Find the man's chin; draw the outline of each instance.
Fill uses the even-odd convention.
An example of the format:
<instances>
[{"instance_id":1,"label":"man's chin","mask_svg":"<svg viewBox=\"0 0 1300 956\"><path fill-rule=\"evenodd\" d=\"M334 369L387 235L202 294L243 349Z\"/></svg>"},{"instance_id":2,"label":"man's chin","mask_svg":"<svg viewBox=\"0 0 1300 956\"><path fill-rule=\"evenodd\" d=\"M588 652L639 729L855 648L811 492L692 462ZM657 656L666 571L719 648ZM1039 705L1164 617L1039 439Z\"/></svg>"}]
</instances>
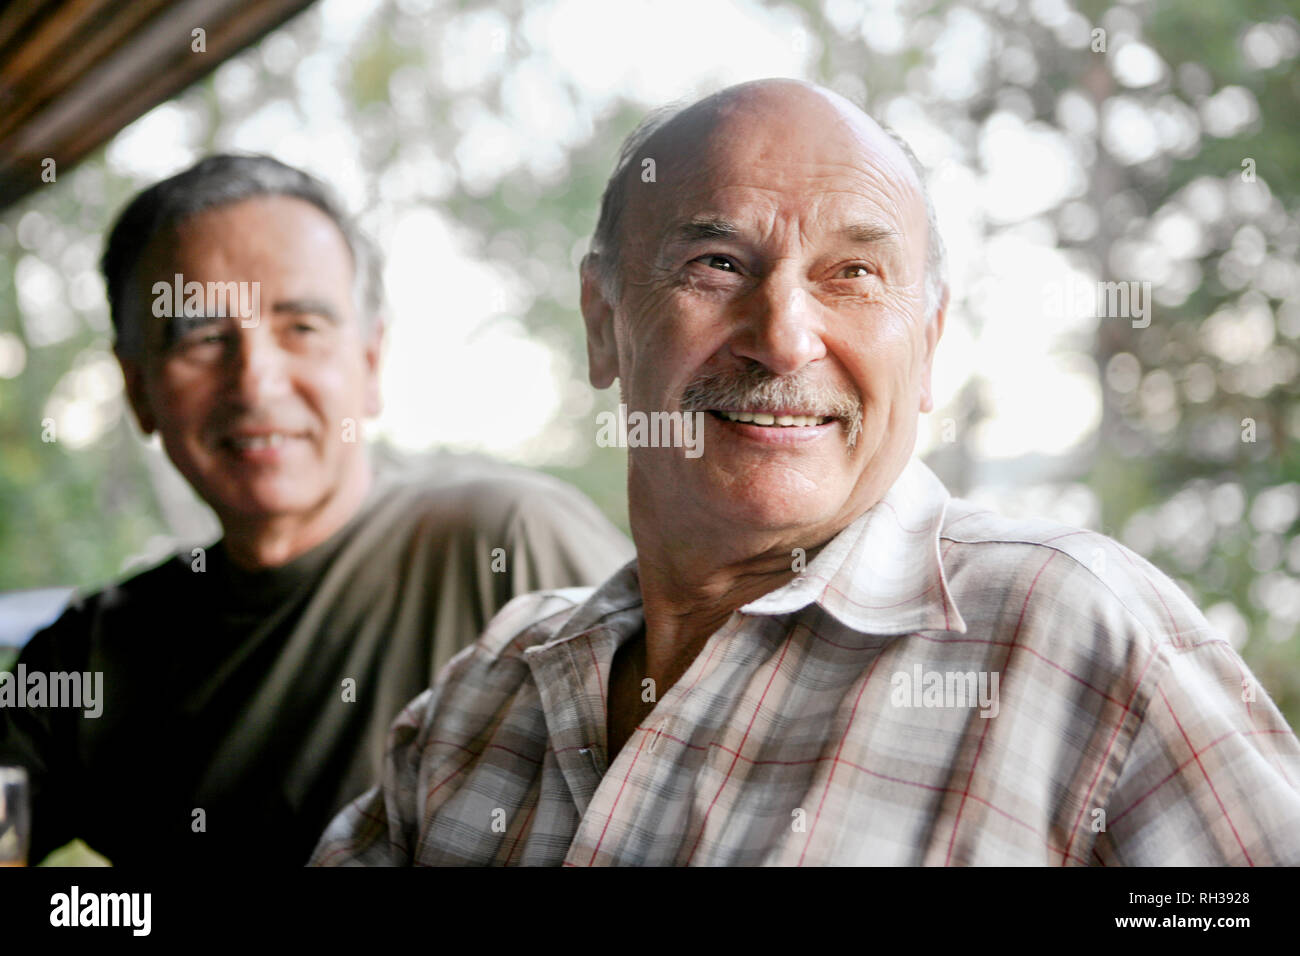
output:
<instances>
[{"instance_id":1,"label":"man's chin","mask_svg":"<svg viewBox=\"0 0 1300 956\"><path fill-rule=\"evenodd\" d=\"M739 495L732 494L717 500L712 512L722 523L738 532L760 533L788 533L797 535L804 530L811 534L819 531L834 521L838 509L828 496L816 490L798 494L764 494L760 489L749 488Z\"/></svg>"},{"instance_id":2,"label":"man's chin","mask_svg":"<svg viewBox=\"0 0 1300 956\"><path fill-rule=\"evenodd\" d=\"M312 510L319 505L321 495L309 493L310 483L305 481L296 482L286 477L265 477L224 486L203 497L225 523L232 521L246 523L273 520Z\"/></svg>"}]
</instances>

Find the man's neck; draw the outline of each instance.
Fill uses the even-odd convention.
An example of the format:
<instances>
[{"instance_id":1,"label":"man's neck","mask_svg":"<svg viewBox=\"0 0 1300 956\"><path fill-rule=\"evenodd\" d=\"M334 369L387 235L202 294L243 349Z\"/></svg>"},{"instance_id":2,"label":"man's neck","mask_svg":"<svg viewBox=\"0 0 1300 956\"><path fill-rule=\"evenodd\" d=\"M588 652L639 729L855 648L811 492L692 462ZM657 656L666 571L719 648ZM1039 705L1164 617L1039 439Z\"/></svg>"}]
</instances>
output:
<instances>
[{"instance_id":1,"label":"man's neck","mask_svg":"<svg viewBox=\"0 0 1300 956\"><path fill-rule=\"evenodd\" d=\"M610 672L607 733L610 762L663 695L682 677L711 635L721 628L736 609L785 584L795 576L790 553L783 543L767 544L752 542L752 552L731 562L720 563L717 540L684 546L681 539L671 542L663 536L664 528L639 521L634 513L631 524L638 551L637 565L646 629L622 645L616 654Z\"/></svg>"},{"instance_id":2,"label":"man's neck","mask_svg":"<svg viewBox=\"0 0 1300 956\"><path fill-rule=\"evenodd\" d=\"M368 459L363 457L358 467L351 470L343 482L317 506L308 512L251 519L244 516L223 519L223 546L232 563L243 570L256 571L282 566L328 540L357 514L365 500L373 483L373 473Z\"/></svg>"},{"instance_id":3,"label":"man's neck","mask_svg":"<svg viewBox=\"0 0 1300 956\"><path fill-rule=\"evenodd\" d=\"M639 521L634 513L631 524L637 547L638 573L645 618L645 676L655 679L663 691L682 674L711 635L721 628L735 610L790 582L799 572L795 569L790 535L732 535L723 546L714 535L689 536L684 529L671 529L655 522ZM809 561L839 529L827 528L822 534L798 539Z\"/></svg>"},{"instance_id":4,"label":"man's neck","mask_svg":"<svg viewBox=\"0 0 1300 956\"><path fill-rule=\"evenodd\" d=\"M629 474L629 517L637 554L638 573L646 623L645 676L657 679L680 676L711 635L739 608L790 582L825 544L884 497L908 463L904 457L892 468L889 461L879 461L839 511L799 527L769 528L746 526L736 519L723 523L707 510L682 500L679 491L638 480L634 467Z\"/></svg>"}]
</instances>

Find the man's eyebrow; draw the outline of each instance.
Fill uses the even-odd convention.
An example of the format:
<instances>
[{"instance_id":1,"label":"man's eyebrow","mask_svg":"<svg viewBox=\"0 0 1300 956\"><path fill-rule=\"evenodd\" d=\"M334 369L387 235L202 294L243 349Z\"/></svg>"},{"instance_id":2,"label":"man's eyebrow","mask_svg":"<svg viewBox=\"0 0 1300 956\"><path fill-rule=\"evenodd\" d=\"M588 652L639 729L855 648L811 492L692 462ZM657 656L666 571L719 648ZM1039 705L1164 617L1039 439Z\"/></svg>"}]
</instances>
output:
<instances>
[{"instance_id":1,"label":"man's eyebrow","mask_svg":"<svg viewBox=\"0 0 1300 956\"><path fill-rule=\"evenodd\" d=\"M305 315L310 314L319 316L334 324L339 324L340 320L338 313L331 305L322 300L306 298L304 299L287 299L277 300L272 306L272 313L300 314Z\"/></svg>"},{"instance_id":2,"label":"man's eyebrow","mask_svg":"<svg viewBox=\"0 0 1300 956\"><path fill-rule=\"evenodd\" d=\"M873 244L885 242L892 243L897 243L900 237L898 231L887 225L872 221L861 221L849 224L840 231L843 236L854 242L866 244Z\"/></svg>"},{"instance_id":3,"label":"man's eyebrow","mask_svg":"<svg viewBox=\"0 0 1300 956\"><path fill-rule=\"evenodd\" d=\"M739 235L739 228L731 221L719 216L695 216L688 220L678 224L670 230L671 241L683 243L712 240L733 240Z\"/></svg>"}]
</instances>

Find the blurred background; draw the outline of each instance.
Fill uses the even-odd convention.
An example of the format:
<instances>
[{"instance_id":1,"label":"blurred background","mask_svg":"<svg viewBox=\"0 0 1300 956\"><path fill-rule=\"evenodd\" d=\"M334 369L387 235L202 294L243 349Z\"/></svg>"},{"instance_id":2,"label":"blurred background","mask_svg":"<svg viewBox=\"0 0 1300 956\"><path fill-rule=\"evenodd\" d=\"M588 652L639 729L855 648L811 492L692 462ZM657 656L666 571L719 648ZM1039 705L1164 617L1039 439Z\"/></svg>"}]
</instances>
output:
<instances>
[{"instance_id":1,"label":"blurred background","mask_svg":"<svg viewBox=\"0 0 1300 956\"><path fill-rule=\"evenodd\" d=\"M332 183L385 252L388 335L383 372L385 411L367 430L380 456L402 460L450 454L484 455L547 471L575 483L625 528L624 451L595 447L596 416L618 400L587 385L576 271L621 139L651 107L764 75L813 79L851 98L907 138L926 167L949 255L953 296L935 370L936 411L924 420L919 450L953 492L1013 515L1041 515L1111 534L1171 574L1241 652L1295 727L1300 725L1300 412L1295 404L1300 330L1300 29L1292 3L1031 0L756 2L713 0L478 2L320 0L230 55L215 51L202 76L0 210L0 593L0 643L34 616L54 614L70 588L94 589L218 532L216 522L126 412L97 258L114 215L135 191L218 149L267 152ZM1150 292L1125 315L1095 301L1098 282L1132 283Z\"/></svg>"}]
</instances>

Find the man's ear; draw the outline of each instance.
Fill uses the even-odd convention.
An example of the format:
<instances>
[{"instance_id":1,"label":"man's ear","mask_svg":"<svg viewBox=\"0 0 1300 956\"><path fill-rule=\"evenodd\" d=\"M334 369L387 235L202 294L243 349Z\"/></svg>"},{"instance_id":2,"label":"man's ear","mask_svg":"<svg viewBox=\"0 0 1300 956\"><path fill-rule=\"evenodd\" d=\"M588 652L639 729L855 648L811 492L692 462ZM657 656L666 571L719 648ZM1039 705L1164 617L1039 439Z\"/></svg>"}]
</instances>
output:
<instances>
[{"instance_id":1,"label":"man's ear","mask_svg":"<svg viewBox=\"0 0 1300 956\"><path fill-rule=\"evenodd\" d=\"M589 364L589 379L594 388L603 389L611 386L618 376L617 347L614 329L614 306L606 300L599 277L599 260L596 254L590 253L584 257L581 267L581 308L586 328L587 351Z\"/></svg>"},{"instance_id":2,"label":"man's ear","mask_svg":"<svg viewBox=\"0 0 1300 956\"><path fill-rule=\"evenodd\" d=\"M932 374L933 360L938 342L942 334L950 297L949 289L945 284L940 303L933 318L928 321L925 328L926 352L923 362L920 396L920 411L927 414L933 410Z\"/></svg>"},{"instance_id":3,"label":"man's ear","mask_svg":"<svg viewBox=\"0 0 1300 956\"><path fill-rule=\"evenodd\" d=\"M365 393L365 414L370 417L377 416L382 410L382 401L379 376L380 361L382 356L382 346L385 329L385 323L383 315L376 315L371 318L369 329L364 333L364 356L366 380Z\"/></svg>"},{"instance_id":4,"label":"man's ear","mask_svg":"<svg viewBox=\"0 0 1300 956\"><path fill-rule=\"evenodd\" d=\"M156 423L148 396L143 363L137 359L124 356L118 352L114 353L122 371L127 399L143 434L150 435L156 430Z\"/></svg>"}]
</instances>

